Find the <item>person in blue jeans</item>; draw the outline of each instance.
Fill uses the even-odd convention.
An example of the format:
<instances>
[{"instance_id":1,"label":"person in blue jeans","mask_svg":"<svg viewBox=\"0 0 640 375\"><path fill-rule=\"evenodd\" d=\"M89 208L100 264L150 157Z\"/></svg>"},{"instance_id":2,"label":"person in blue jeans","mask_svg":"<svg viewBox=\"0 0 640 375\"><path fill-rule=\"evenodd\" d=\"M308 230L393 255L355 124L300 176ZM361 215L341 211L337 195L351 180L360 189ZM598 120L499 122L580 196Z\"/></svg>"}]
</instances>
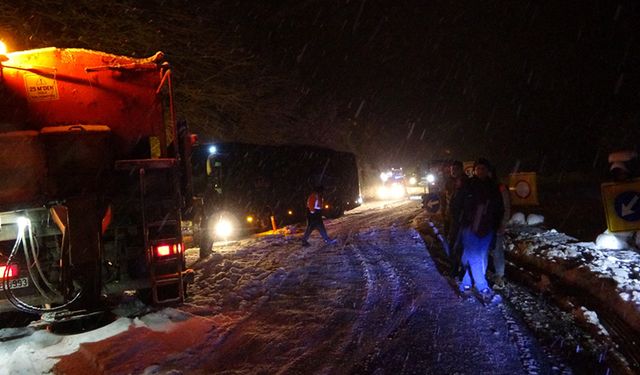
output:
<instances>
[{"instance_id":1,"label":"person in blue jeans","mask_svg":"<svg viewBox=\"0 0 640 375\"><path fill-rule=\"evenodd\" d=\"M498 186L490 177L491 165L487 159L479 158L474 165L474 176L470 178L461 191L463 199L463 210L461 222L463 252L461 260L464 274L460 287L461 291L470 290L473 285L481 294L488 295L492 293L485 276L487 268L489 248L504 215L504 207Z\"/></svg>"},{"instance_id":2,"label":"person in blue jeans","mask_svg":"<svg viewBox=\"0 0 640 375\"><path fill-rule=\"evenodd\" d=\"M498 228L494 239L490 248L491 255L495 272L493 288L496 289L501 289L505 287L505 247L504 245L506 228L511 213L508 187L500 182L494 175L494 180L498 185L499 191L501 195L504 208L503 217Z\"/></svg>"},{"instance_id":3,"label":"person in blue jeans","mask_svg":"<svg viewBox=\"0 0 640 375\"><path fill-rule=\"evenodd\" d=\"M460 287L461 291L471 290L472 283L480 293L487 294L491 291L485 276L487 268L487 257L489 247L494 237L494 233L489 233L482 237L477 236L469 227L465 227L462 232L463 252L461 260L464 271L464 275Z\"/></svg>"}]
</instances>

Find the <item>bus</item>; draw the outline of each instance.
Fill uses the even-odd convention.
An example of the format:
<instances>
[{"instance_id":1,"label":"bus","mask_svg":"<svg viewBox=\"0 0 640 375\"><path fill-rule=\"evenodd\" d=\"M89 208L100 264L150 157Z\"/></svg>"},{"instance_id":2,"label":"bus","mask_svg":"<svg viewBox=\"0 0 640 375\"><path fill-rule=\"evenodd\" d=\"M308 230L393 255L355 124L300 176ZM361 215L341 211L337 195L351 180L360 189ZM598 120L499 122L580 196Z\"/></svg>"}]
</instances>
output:
<instances>
[{"instance_id":1,"label":"bus","mask_svg":"<svg viewBox=\"0 0 640 375\"><path fill-rule=\"evenodd\" d=\"M194 145L191 162L193 174L194 197L201 202L200 226L218 238L263 231L303 221L306 217L306 198L315 186L324 187L324 203L323 214L329 218L336 218L361 204L361 198L357 163L355 154L315 146L290 144L282 145L264 145L234 142L207 142Z\"/></svg>"}]
</instances>

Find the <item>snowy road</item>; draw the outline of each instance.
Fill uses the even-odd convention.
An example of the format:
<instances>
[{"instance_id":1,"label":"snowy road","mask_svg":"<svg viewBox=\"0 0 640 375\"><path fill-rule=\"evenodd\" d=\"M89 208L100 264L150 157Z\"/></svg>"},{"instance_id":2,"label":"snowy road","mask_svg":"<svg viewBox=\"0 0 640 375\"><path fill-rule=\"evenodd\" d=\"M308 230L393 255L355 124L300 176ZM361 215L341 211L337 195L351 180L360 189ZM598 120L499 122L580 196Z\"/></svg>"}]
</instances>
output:
<instances>
[{"instance_id":1,"label":"snowy road","mask_svg":"<svg viewBox=\"0 0 640 375\"><path fill-rule=\"evenodd\" d=\"M278 374L403 374L468 374L571 373L565 366L548 359L516 318L502 305L483 306L475 299L461 299L438 271L419 232L414 228L420 221L421 210L418 202L404 201L360 207L338 220L327 221L328 232L339 240L337 245L323 245L317 233L311 237L311 247L302 247L299 241L303 227L286 229L280 234L265 235L214 246L214 254L194 265L197 280L189 289L190 297L182 307L126 317L140 305L123 306L120 319L100 330L65 337L41 331L23 339L11 341L0 354L0 358L13 373L46 373L53 367L54 373L67 374L105 373L110 374Z\"/></svg>"},{"instance_id":2,"label":"snowy road","mask_svg":"<svg viewBox=\"0 0 640 375\"><path fill-rule=\"evenodd\" d=\"M195 296L182 310L213 319L218 325L214 335L196 361L178 361L164 369L175 366L192 372L267 373L531 373L550 370L550 365L539 358L537 350L501 306L484 307L475 300L461 300L436 269L418 232L411 228L412 222L421 213L417 202L398 202L384 206L364 207L342 218L327 223L329 233L339 238L339 245L321 245L318 237L312 237L313 246L306 248L299 246L299 234L258 238L216 248L218 253L196 267L198 276L191 292Z\"/></svg>"}]
</instances>

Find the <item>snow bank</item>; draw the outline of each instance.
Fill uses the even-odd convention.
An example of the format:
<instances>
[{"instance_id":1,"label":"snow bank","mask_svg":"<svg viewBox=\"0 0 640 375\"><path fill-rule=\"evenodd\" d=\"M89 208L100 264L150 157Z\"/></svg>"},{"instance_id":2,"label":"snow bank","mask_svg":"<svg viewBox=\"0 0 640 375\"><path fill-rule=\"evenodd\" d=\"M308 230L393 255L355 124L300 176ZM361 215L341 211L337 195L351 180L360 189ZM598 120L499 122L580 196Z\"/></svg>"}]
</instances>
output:
<instances>
[{"instance_id":1,"label":"snow bank","mask_svg":"<svg viewBox=\"0 0 640 375\"><path fill-rule=\"evenodd\" d=\"M508 223L511 225L527 225L532 226L539 225L544 223L544 216L536 214L532 214L526 215L520 212L515 212L510 219Z\"/></svg>"},{"instance_id":2,"label":"snow bank","mask_svg":"<svg viewBox=\"0 0 640 375\"><path fill-rule=\"evenodd\" d=\"M509 224L516 225L525 225L526 223L526 218L524 214L519 212L517 212L513 214L509 222Z\"/></svg>"},{"instance_id":3,"label":"snow bank","mask_svg":"<svg viewBox=\"0 0 640 375\"><path fill-rule=\"evenodd\" d=\"M565 287L579 288L585 293L592 296L599 303L613 308L620 317L633 327L640 330L640 254L626 246L622 246L620 238L608 233L605 241L614 241L620 247L602 246L603 237L599 243L587 242L579 242L575 239L557 231L525 226L512 226L508 232L506 242L507 258L516 264L527 265L546 273L554 278L562 281Z\"/></svg>"},{"instance_id":4,"label":"snow bank","mask_svg":"<svg viewBox=\"0 0 640 375\"><path fill-rule=\"evenodd\" d=\"M529 214L527 217L527 225L532 226L539 225L544 223L544 216L536 214Z\"/></svg>"}]
</instances>

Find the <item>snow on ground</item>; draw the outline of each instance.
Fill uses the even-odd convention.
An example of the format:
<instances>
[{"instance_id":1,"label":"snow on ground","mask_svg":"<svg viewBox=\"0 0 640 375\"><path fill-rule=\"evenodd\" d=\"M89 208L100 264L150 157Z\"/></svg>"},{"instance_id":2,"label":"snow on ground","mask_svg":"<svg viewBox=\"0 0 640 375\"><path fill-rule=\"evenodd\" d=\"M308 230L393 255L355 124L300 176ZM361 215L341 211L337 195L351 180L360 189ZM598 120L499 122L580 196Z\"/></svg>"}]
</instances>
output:
<instances>
[{"instance_id":1,"label":"snow on ground","mask_svg":"<svg viewBox=\"0 0 640 375\"><path fill-rule=\"evenodd\" d=\"M11 374L48 374L61 357L77 353L82 345L99 345L117 337L134 337L137 342L138 348L127 347L126 357L135 357L137 352L143 353L150 350L154 343L142 339L142 332L155 332L162 337L181 338L182 334L171 334L183 329L184 322L189 320L189 316L178 310L169 308L137 318L120 317L109 325L87 332L71 335L63 335L52 333L46 330L35 330L31 328L20 328L0 330L5 336L25 335L24 337L3 342L0 351L0 362L2 366L0 373ZM65 373L73 373L82 374L99 372L100 368L92 368L81 360L74 360L75 364L82 367L73 369L76 366L65 366ZM102 363L123 359L117 351L110 350L102 353L101 359ZM123 373L133 370L128 364ZM155 354L159 354L155 349Z\"/></svg>"},{"instance_id":2,"label":"snow on ground","mask_svg":"<svg viewBox=\"0 0 640 375\"><path fill-rule=\"evenodd\" d=\"M53 371L66 374L112 373L156 374L208 373L214 361L216 370L243 373L286 371L296 372L311 364L319 372L335 370L338 365L330 359L338 353L363 360L357 368L373 370L372 366L385 366L385 361L396 360L394 347L376 357L364 357L389 345L385 338L397 330L403 341L413 340L414 331L399 327L414 324L418 331L440 314L440 308L434 312L425 294L413 295L426 260L397 261L403 257L424 254L424 245L415 231L411 234L404 229L415 215L418 203L402 201L370 203L350 212L345 217L326 221L329 234L339 238L339 245L323 245L317 233L311 237L312 247L300 247L301 225L240 240L214 244L214 254L198 261L198 249L189 249L187 256L196 273L195 282L190 287L188 301L177 309L169 308L131 318L133 312L144 310L131 299L116 312L120 317L109 325L93 331L72 335L61 335L41 330L24 329L22 338L4 341L3 337L22 335L14 330L0 330L0 356L1 370L13 374L45 374ZM636 314L640 309L640 255L632 250L604 250L592 243L582 243L557 231L516 224L510 230L507 246L509 251L529 260L533 259L564 276L586 279L611 280L618 300L632 305ZM410 349L399 363L406 367L409 354L427 355L432 351L427 346ZM585 318L606 333L596 313L585 308L582 312ZM383 243L395 247L397 259L378 245ZM541 217L523 218L520 223L543 221ZM447 302L446 290L420 292L436 293ZM448 353L446 348L440 348L437 361ZM601 287L595 294L606 294L609 289ZM237 367L225 368L225 363L234 363ZM427 366L423 360L412 366ZM315 357L324 361L316 364Z\"/></svg>"},{"instance_id":3,"label":"snow on ground","mask_svg":"<svg viewBox=\"0 0 640 375\"><path fill-rule=\"evenodd\" d=\"M314 253L318 247L304 248L300 246L300 233L305 227L300 225L284 228L274 233L268 233L237 241L214 243L214 254L199 262L199 249L190 249L186 252L187 262L194 265L197 274L195 282L189 290L190 297L180 309L168 308L134 318L127 317L145 310L137 299L129 299L114 311L119 317L112 323L92 331L70 335L63 335L30 328L16 328L0 329L0 364L0 373L15 374L45 374L54 372L68 374L107 373L132 373L136 374L177 373L161 368L161 364L186 361L197 362L203 347L212 346L217 340L223 340L229 329L248 317L267 300L274 297L280 284L287 280L304 280L306 276L296 266ZM405 201L373 202L353 210L342 218L328 222L329 230L352 217L369 212L401 206ZM334 306L319 306L314 315L319 322L332 315ZM366 234L376 236L375 219L365 230ZM303 330L304 319L299 322L291 322L291 330ZM339 300L347 297L337 294L326 296L328 300ZM282 332L266 333L267 339L278 337ZM310 241L319 241L317 232ZM185 348L192 348L185 353Z\"/></svg>"},{"instance_id":4,"label":"snow on ground","mask_svg":"<svg viewBox=\"0 0 640 375\"><path fill-rule=\"evenodd\" d=\"M585 304L604 307L612 311L618 319L622 320L637 332L640 332L640 252L629 244L629 234L620 235L604 232L596 242L583 242L552 229L533 226L513 225L508 233L506 247L511 252L506 256L514 263L520 265L528 264L547 273L551 278L544 279L552 285L557 279L565 285L560 288L574 288L577 294L586 296ZM584 324L591 325L591 331L606 341L609 333L602 324L597 314L586 306L573 306L573 315Z\"/></svg>"},{"instance_id":5,"label":"snow on ground","mask_svg":"<svg viewBox=\"0 0 640 375\"><path fill-rule=\"evenodd\" d=\"M517 242L526 243L526 246L516 251L524 251L524 254L538 257L554 263L561 261L572 264L572 268L581 268L589 270L595 278L613 280L616 284L616 288L621 298L634 304L640 313L640 254L636 250L626 249L602 249L592 242L578 242L573 238L557 232L553 229L535 232L525 231L520 228L520 232L511 237L511 243L507 245L509 250L515 251Z\"/></svg>"}]
</instances>

